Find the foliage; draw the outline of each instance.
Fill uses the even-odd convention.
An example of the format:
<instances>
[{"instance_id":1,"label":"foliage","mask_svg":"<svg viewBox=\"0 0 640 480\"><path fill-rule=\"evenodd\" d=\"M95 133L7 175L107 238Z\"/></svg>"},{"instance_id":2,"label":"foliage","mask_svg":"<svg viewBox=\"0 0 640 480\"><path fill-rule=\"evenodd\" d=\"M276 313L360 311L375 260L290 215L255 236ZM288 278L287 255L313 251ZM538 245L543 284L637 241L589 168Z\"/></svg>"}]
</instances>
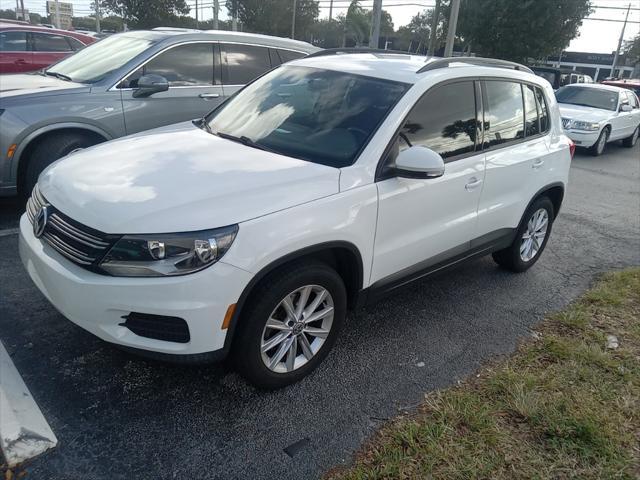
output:
<instances>
[{"instance_id":1,"label":"foliage","mask_svg":"<svg viewBox=\"0 0 640 480\"><path fill-rule=\"evenodd\" d=\"M33 24L48 23L48 17L39 15L38 13L31 12L29 13L30 23ZM10 19L12 20L16 20L16 11L13 9L0 9L0 18Z\"/></svg>"},{"instance_id":2,"label":"foliage","mask_svg":"<svg viewBox=\"0 0 640 480\"><path fill-rule=\"evenodd\" d=\"M590 0L462 0L460 9L457 33L462 41L467 45L471 44L471 50L482 56L525 62L530 58L542 58L561 51L568 46L570 41L577 36L583 19L592 11ZM446 5L444 10L447 18L450 6Z\"/></svg>"},{"instance_id":3,"label":"foliage","mask_svg":"<svg viewBox=\"0 0 640 480\"><path fill-rule=\"evenodd\" d=\"M102 0L102 5L103 9L119 16L123 18L129 27L144 29L160 26L172 25L180 15L185 15L189 13L190 9L185 0Z\"/></svg>"},{"instance_id":4,"label":"foliage","mask_svg":"<svg viewBox=\"0 0 640 480\"><path fill-rule=\"evenodd\" d=\"M623 46L622 51L631 64L636 64L640 62L640 33L634 39L630 40L624 42Z\"/></svg>"},{"instance_id":5,"label":"foliage","mask_svg":"<svg viewBox=\"0 0 640 480\"><path fill-rule=\"evenodd\" d=\"M234 0L227 0L226 5L230 18L236 5L238 19L243 25L243 30L251 32L286 37L290 37L293 17L293 2L278 0ZM296 7L295 37L299 39L310 39L310 30L318 18L319 12L319 5L317 0L297 0Z\"/></svg>"}]
</instances>

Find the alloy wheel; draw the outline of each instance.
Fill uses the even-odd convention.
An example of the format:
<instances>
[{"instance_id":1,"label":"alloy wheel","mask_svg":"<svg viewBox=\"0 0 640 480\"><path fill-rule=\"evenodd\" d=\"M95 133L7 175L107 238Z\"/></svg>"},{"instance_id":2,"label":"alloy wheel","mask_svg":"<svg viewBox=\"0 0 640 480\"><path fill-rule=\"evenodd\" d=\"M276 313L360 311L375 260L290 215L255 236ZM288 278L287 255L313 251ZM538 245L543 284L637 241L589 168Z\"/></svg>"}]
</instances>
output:
<instances>
[{"instance_id":1,"label":"alloy wheel","mask_svg":"<svg viewBox=\"0 0 640 480\"><path fill-rule=\"evenodd\" d=\"M606 131L603 131L603 132L599 138L598 142L597 149L598 154L602 154L604 150L608 136Z\"/></svg>"},{"instance_id":2,"label":"alloy wheel","mask_svg":"<svg viewBox=\"0 0 640 480\"><path fill-rule=\"evenodd\" d=\"M289 293L280 301L267 320L261 339L261 357L268 369L277 373L288 373L298 369L310 361L322 347L330 333L334 316L334 305L332 296L327 289L318 285L306 285Z\"/></svg>"},{"instance_id":3,"label":"alloy wheel","mask_svg":"<svg viewBox=\"0 0 640 480\"><path fill-rule=\"evenodd\" d=\"M543 208L539 208L531 217L527 224L527 228L521 239L520 252L520 257L524 262L528 262L536 256L540 250L544 242L546 236L549 223L549 216L547 210Z\"/></svg>"}]
</instances>

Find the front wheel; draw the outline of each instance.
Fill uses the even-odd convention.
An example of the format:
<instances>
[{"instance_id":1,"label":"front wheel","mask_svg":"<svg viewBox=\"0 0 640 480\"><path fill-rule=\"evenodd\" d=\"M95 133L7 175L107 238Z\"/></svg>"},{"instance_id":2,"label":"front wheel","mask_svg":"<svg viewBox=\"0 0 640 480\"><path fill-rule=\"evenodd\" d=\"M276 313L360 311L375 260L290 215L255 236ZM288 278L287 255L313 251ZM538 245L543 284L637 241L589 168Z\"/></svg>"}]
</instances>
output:
<instances>
[{"instance_id":1,"label":"front wheel","mask_svg":"<svg viewBox=\"0 0 640 480\"><path fill-rule=\"evenodd\" d=\"M502 267L515 272L524 272L536 263L543 251L549 238L554 217L554 207L549 197L541 197L532 204L526 212L516 234L515 239L511 245L505 249L493 253L493 259Z\"/></svg>"},{"instance_id":2,"label":"front wheel","mask_svg":"<svg viewBox=\"0 0 640 480\"><path fill-rule=\"evenodd\" d=\"M622 142L623 146L627 148L631 148L635 146L639 137L640 133L640 124L634 131L632 135L629 137L625 138Z\"/></svg>"},{"instance_id":3,"label":"front wheel","mask_svg":"<svg viewBox=\"0 0 640 480\"><path fill-rule=\"evenodd\" d=\"M318 366L332 347L346 316L347 297L344 283L335 270L323 263L314 261L295 264L278 270L264 279L250 299L250 303L240 319L238 336L234 339L233 358L239 372L254 385L267 389L279 388L300 380Z\"/></svg>"},{"instance_id":4,"label":"front wheel","mask_svg":"<svg viewBox=\"0 0 640 480\"><path fill-rule=\"evenodd\" d=\"M609 137L609 130L606 126L600 134L596 142L590 149L590 153L594 156L599 156L603 154L605 147Z\"/></svg>"}]
</instances>

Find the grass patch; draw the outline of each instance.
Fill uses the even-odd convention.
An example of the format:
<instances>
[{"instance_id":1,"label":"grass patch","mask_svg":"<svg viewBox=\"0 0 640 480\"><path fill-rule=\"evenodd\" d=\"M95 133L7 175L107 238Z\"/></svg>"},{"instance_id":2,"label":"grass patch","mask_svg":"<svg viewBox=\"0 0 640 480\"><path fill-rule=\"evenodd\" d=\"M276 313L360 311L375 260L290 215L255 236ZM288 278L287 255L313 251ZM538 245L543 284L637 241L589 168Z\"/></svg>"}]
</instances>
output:
<instances>
[{"instance_id":1,"label":"grass patch","mask_svg":"<svg viewBox=\"0 0 640 480\"><path fill-rule=\"evenodd\" d=\"M362 479L569 479L640 478L640 267L606 275L597 285L565 310L550 316L543 322L535 339L522 344L512 356L480 372L479 376L458 386L426 395L424 403L415 414L398 418L383 428L357 456L352 467L333 469L326 477L331 480ZM619 348L607 348L609 335L617 336Z\"/></svg>"}]
</instances>

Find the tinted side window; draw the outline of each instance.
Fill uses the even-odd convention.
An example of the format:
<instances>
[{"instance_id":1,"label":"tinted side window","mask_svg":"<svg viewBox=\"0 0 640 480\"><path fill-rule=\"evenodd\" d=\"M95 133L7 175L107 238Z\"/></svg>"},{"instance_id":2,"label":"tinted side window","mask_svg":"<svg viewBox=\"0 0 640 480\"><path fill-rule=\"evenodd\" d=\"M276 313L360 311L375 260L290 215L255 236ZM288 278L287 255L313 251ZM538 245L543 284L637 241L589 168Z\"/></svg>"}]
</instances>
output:
<instances>
[{"instance_id":1,"label":"tinted side window","mask_svg":"<svg viewBox=\"0 0 640 480\"><path fill-rule=\"evenodd\" d=\"M25 32L9 31L0 32L0 51L27 51L27 41Z\"/></svg>"},{"instance_id":2,"label":"tinted side window","mask_svg":"<svg viewBox=\"0 0 640 480\"><path fill-rule=\"evenodd\" d=\"M533 88L534 87L527 85L523 85L525 114L525 136L532 136L540 133L537 104Z\"/></svg>"},{"instance_id":3,"label":"tinted side window","mask_svg":"<svg viewBox=\"0 0 640 480\"><path fill-rule=\"evenodd\" d=\"M402 132L412 145L423 145L437 152L445 159L475 151L477 127L474 83L470 81L444 85L433 89L418 101L407 118L402 128Z\"/></svg>"},{"instance_id":4,"label":"tinted side window","mask_svg":"<svg viewBox=\"0 0 640 480\"><path fill-rule=\"evenodd\" d=\"M541 88L536 87L535 90L538 109L540 122L540 131L544 133L548 131L550 126L547 106L544 94Z\"/></svg>"},{"instance_id":5,"label":"tinted side window","mask_svg":"<svg viewBox=\"0 0 640 480\"><path fill-rule=\"evenodd\" d=\"M229 85L243 85L251 81L262 74L271 69L271 64L268 49L264 47L236 44L221 44L223 55L223 64L226 58L226 76L223 76L223 83Z\"/></svg>"},{"instance_id":6,"label":"tinted side window","mask_svg":"<svg viewBox=\"0 0 640 480\"><path fill-rule=\"evenodd\" d=\"M34 51L43 52L63 52L72 51L70 45L67 41L65 36L61 35L38 33L33 33Z\"/></svg>"},{"instance_id":7,"label":"tinted side window","mask_svg":"<svg viewBox=\"0 0 640 480\"><path fill-rule=\"evenodd\" d=\"M192 44L181 45L170 49L161 54L149 62L144 67L144 74L154 74L164 76L169 82L170 86L186 86L209 85L213 85L213 44L209 43L196 43ZM130 84L134 83L133 78L130 78ZM139 71L133 75L139 74Z\"/></svg>"},{"instance_id":8,"label":"tinted side window","mask_svg":"<svg viewBox=\"0 0 640 480\"><path fill-rule=\"evenodd\" d=\"M76 39L72 37L65 37L68 42L72 50L78 50L84 47L85 46L83 43Z\"/></svg>"},{"instance_id":9,"label":"tinted side window","mask_svg":"<svg viewBox=\"0 0 640 480\"><path fill-rule=\"evenodd\" d=\"M281 63L285 63L290 61L304 57L306 54L298 52L287 50L278 49L277 51L281 61Z\"/></svg>"},{"instance_id":10,"label":"tinted side window","mask_svg":"<svg viewBox=\"0 0 640 480\"><path fill-rule=\"evenodd\" d=\"M524 127L523 104L521 85L517 83L505 81L496 81L491 80L485 82L486 87L487 107L485 114L485 139L489 147L515 140L524 138Z\"/></svg>"}]
</instances>

